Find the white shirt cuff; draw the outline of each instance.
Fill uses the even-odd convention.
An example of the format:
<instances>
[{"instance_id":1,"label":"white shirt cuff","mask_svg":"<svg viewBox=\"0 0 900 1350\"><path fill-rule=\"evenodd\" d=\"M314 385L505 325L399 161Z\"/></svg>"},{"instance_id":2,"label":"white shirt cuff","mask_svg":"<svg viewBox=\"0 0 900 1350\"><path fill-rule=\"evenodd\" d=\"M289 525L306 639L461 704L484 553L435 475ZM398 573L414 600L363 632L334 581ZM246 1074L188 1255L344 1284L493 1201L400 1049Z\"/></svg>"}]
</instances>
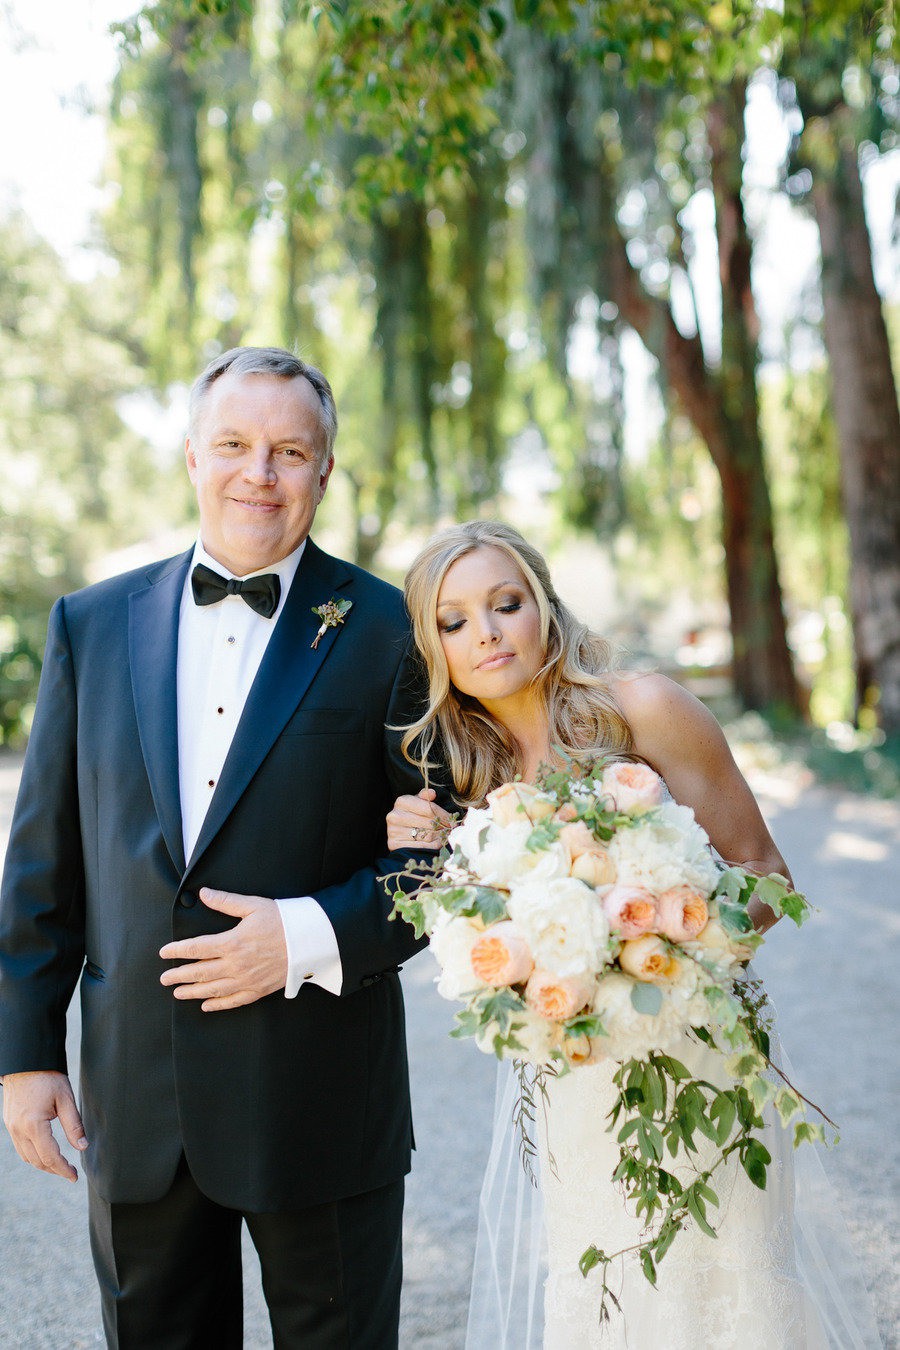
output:
<instances>
[{"instance_id":1,"label":"white shirt cuff","mask_svg":"<svg viewBox=\"0 0 900 1350\"><path fill-rule=\"evenodd\" d=\"M321 906L310 896L276 900L284 929L288 958L288 973L284 997L294 998L303 984L310 981L336 996L341 993L343 979L342 964L336 936L330 921Z\"/></svg>"}]
</instances>

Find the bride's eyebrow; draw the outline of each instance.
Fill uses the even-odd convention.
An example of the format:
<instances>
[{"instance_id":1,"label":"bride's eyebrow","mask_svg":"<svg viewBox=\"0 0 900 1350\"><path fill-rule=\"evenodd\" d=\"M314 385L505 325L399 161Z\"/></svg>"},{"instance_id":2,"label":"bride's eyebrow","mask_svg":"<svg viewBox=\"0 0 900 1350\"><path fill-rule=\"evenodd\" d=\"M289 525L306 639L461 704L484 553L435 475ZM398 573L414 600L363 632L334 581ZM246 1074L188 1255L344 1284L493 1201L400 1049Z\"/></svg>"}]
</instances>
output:
<instances>
[{"instance_id":1,"label":"bride's eyebrow","mask_svg":"<svg viewBox=\"0 0 900 1350\"><path fill-rule=\"evenodd\" d=\"M487 595L490 597L502 590L510 588L523 589L522 583L512 580L499 582L488 590ZM438 609L454 607L457 608L463 607L465 602L460 600L449 599L447 600L439 601L436 607Z\"/></svg>"}]
</instances>

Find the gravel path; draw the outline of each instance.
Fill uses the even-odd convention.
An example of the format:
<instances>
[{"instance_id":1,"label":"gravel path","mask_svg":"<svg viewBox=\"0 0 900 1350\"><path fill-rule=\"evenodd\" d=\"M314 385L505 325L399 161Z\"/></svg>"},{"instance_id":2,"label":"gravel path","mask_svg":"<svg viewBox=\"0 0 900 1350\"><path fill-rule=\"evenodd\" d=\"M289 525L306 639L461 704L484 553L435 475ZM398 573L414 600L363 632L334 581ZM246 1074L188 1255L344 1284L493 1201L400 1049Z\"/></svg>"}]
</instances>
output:
<instances>
[{"instance_id":1,"label":"gravel path","mask_svg":"<svg viewBox=\"0 0 900 1350\"><path fill-rule=\"evenodd\" d=\"M772 935L757 962L779 1009L781 1030L801 1088L841 1123L842 1143L825 1161L875 1302L886 1350L900 1350L900 1241L896 1221L900 1191L898 1004L896 972L900 859L900 805L811 785L801 772L755 776L754 786L797 883L821 910L800 935L785 923ZM432 991L432 958L423 953L404 971L418 1151L408 1191L406 1226L406 1275L401 1338L402 1350L462 1350L480 1173L486 1156L493 1098L494 1065L470 1046L448 1039L453 1010ZM0 1140L0 1347L16 1350L70 1350L102 1344L86 1231L84 1183L73 1186L31 1170L18 1160L4 1131ZM246 1344L248 1350L271 1347L252 1248L247 1247ZM19 760L0 757L0 840L3 844L18 778Z\"/></svg>"}]
</instances>

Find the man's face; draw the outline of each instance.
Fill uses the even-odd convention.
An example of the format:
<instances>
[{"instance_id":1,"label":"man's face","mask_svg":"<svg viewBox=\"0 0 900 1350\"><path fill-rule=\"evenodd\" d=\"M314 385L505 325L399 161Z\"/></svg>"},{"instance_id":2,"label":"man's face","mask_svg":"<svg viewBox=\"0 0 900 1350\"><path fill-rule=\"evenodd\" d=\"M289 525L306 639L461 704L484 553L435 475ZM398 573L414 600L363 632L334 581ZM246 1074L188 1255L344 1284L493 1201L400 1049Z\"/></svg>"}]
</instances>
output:
<instances>
[{"instance_id":1,"label":"man's face","mask_svg":"<svg viewBox=\"0 0 900 1350\"><path fill-rule=\"evenodd\" d=\"M333 457L325 457L318 395L305 377L288 378L264 374L235 375L227 371L210 387L186 446L187 469L198 498L202 543L209 554L238 577L275 564L292 552L309 533L333 466Z\"/></svg>"}]
</instances>

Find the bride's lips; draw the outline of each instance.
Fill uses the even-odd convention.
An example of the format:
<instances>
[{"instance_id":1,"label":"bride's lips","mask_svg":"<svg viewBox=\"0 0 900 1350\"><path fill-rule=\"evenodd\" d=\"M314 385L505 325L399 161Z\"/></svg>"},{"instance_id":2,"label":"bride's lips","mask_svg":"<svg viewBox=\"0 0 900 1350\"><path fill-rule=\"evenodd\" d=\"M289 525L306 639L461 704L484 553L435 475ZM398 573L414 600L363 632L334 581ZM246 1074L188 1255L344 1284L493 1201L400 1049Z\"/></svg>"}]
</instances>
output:
<instances>
[{"instance_id":1,"label":"bride's lips","mask_svg":"<svg viewBox=\"0 0 900 1350\"><path fill-rule=\"evenodd\" d=\"M497 652L486 658L476 666L476 670L486 670L500 667L514 658L514 653L510 652Z\"/></svg>"}]
</instances>

